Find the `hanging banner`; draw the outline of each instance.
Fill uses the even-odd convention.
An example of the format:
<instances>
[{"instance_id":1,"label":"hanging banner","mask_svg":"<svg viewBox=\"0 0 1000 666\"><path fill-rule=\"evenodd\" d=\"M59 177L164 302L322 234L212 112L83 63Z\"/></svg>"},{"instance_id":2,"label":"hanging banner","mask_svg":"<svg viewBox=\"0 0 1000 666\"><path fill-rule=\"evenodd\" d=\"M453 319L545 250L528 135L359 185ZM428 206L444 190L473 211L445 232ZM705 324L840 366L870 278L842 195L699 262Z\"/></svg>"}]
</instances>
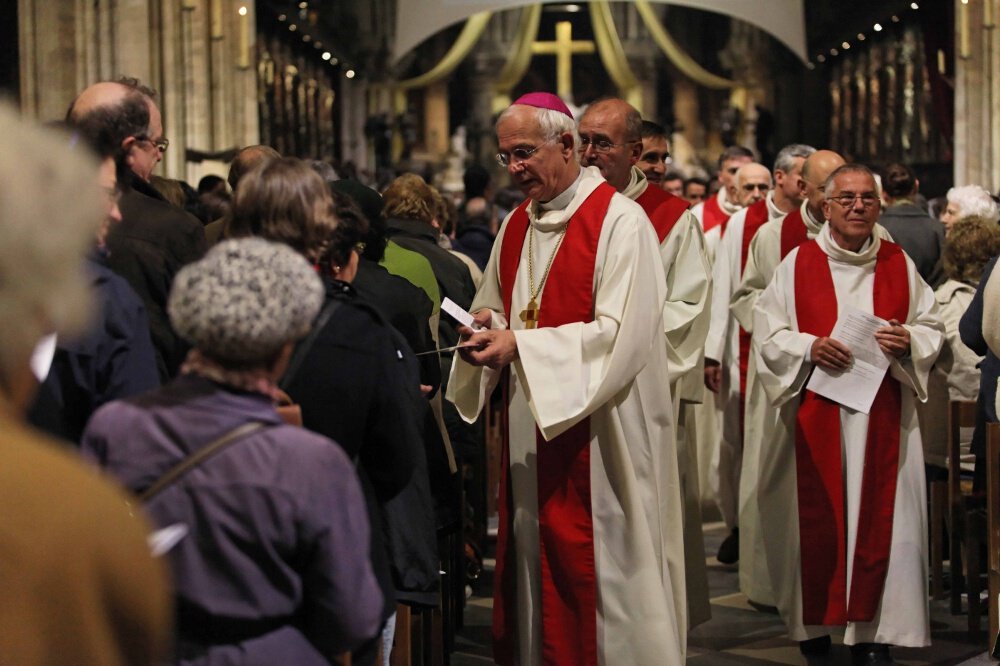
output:
<instances>
[{"instance_id":1,"label":"hanging banner","mask_svg":"<svg viewBox=\"0 0 1000 666\"><path fill-rule=\"evenodd\" d=\"M539 3L532 0L397 0L396 35L393 54L396 61L426 39L443 29L480 12L489 11L496 12ZM756 26L782 43L804 62L807 62L804 0L758 0L751 2L747 0L650 0L664 4L682 6L723 14ZM541 0L545 2L565 2L565 0Z\"/></svg>"}]
</instances>

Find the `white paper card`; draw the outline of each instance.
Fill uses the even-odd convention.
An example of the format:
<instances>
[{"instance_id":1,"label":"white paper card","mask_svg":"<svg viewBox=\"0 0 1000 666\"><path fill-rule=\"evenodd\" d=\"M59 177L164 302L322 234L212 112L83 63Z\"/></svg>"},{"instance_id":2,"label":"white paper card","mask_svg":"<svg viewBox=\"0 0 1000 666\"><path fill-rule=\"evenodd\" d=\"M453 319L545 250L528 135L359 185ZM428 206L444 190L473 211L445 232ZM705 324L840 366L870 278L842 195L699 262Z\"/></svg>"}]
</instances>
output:
<instances>
[{"instance_id":1,"label":"white paper card","mask_svg":"<svg viewBox=\"0 0 1000 666\"><path fill-rule=\"evenodd\" d=\"M850 307L842 308L830 337L842 343L850 349L853 357L851 365L846 371L834 371L816 365L806 388L858 412L868 414L890 363L889 357L881 350L874 336L876 330L889 325L887 321L866 312Z\"/></svg>"},{"instance_id":2,"label":"white paper card","mask_svg":"<svg viewBox=\"0 0 1000 666\"><path fill-rule=\"evenodd\" d=\"M154 557L159 557L167 553L183 539L188 535L189 530L186 524L180 523L176 523L155 531L147 536L147 544L151 552Z\"/></svg>"},{"instance_id":3,"label":"white paper card","mask_svg":"<svg viewBox=\"0 0 1000 666\"><path fill-rule=\"evenodd\" d=\"M478 328L475 324L473 316L462 308L449 298L445 297L441 304L441 310L447 313L463 325L473 328Z\"/></svg>"}]
</instances>

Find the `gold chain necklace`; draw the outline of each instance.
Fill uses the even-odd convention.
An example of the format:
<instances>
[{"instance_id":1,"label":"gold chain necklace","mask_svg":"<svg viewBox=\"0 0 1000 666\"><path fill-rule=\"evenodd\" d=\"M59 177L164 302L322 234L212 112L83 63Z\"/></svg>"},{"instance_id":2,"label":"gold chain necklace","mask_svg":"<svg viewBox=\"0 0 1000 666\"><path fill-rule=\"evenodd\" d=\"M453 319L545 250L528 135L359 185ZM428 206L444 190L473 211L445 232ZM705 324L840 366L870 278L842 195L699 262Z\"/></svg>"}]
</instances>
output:
<instances>
[{"instance_id":1,"label":"gold chain necklace","mask_svg":"<svg viewBox=\"0 0 1000 666\"><path fill-rule=\"evenodd\" d=\"M565 237L569 225L567 221L551 254L537 289L534 285L533 254L533 225L529 224L529 253L528 260L529 294L530 299L525 309L520 313L519 317L524 324L526 329L535 329L539 320L539 307L537 300L547 279L557 253Z\"/></svg>"}]
</instances>

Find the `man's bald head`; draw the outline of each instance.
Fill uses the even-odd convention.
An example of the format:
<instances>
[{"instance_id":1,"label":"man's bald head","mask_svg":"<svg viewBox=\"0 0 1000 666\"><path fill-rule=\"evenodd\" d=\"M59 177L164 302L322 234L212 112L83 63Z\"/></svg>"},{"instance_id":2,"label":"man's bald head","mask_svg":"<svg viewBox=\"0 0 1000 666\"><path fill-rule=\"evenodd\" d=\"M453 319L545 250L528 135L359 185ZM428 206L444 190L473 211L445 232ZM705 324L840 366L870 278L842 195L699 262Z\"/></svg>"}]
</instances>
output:
<instances>
[{"instance_id":1,"label":"man's bald head","mask_svg":"<svg viewBox=\"0 0 1000 666\"><path fill-rule=\"evenodd\" d=\"M823 222L823 203L825 196L823 190L824 183L835 170L846 163L843 157L837 153L829 150L818 150L807 158L803 165L799 184L800 190L800 198L807 202L808 210L816 221Z\"/></svg>"},{"instance_id":2,"label":"man's bald head","mask_svg":"<svg viewBox=\"0 0 1000 666\"><path fill-rule=\"evenodd\" d=\"M641 133L642 129L642 118L638 111L626 101L614 97L595 102L589 106L581 118L577 127L580 138L580 161L586 166L597 166L606 180L619 191L623 191L630 181L632 165L638 161L642 151Z\"/></svg>"},{"instance_id":3,"label":"man's bald head","mask_svg":"<svg viewBox=\"0 0 1000 666\"><path fill-rule=\"evenodd\" d=\"M745 208L765 198L772 185L772 179L770 171L766 166L754 162L750 162L740 167L737 171L735 177L735 182L739 204Z\"/></svg>"},{"instance_id":4,"label":"man's bald head","mask_svg":"<svg viewBox=\"0 0 1000 666\"><path fill-rule=\"evenodd\" d=\"M230 188L234 193L241 178L262 164L271 160L280 158L280 154L270 146L262 145L255 145L246 147L239 151L232 161L227 179Z\"/></svg>"},{"instance_id":5,"label":"man's bald head","mask_svg":"<svg viewBox=\"0 0 1000 666\"><path fill-rule=\"evenodd\" d=\"M75 124L82 118L97 108L115 106L119 104L130 94L137 94L129 88L121 83L109 81L102 81L90 86L80 93L70 106L66 118L67 122Z\"/></svg>"}]
</instances>

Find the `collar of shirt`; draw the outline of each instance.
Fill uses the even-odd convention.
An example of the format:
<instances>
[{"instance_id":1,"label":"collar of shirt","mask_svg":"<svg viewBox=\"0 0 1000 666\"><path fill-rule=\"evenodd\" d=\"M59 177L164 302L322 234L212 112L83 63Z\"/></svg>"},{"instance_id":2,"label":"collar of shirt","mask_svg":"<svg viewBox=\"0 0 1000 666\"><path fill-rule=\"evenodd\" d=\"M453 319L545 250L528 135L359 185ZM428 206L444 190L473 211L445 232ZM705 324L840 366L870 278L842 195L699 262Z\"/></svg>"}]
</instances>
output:
<instances>
[{"instance_id":1,"label":"collar of shirt","mask_svg":"<svg viewBox=\"0 0 1000 666\"><path fill-rule=\"evenodd\" d=\"M544 211L559 210L566 208L570 203L575 195L584 176L584 169L581 167L575 180L566 190L547 202L538 202L538 206Z\"/></svg>"}]
</instances>

